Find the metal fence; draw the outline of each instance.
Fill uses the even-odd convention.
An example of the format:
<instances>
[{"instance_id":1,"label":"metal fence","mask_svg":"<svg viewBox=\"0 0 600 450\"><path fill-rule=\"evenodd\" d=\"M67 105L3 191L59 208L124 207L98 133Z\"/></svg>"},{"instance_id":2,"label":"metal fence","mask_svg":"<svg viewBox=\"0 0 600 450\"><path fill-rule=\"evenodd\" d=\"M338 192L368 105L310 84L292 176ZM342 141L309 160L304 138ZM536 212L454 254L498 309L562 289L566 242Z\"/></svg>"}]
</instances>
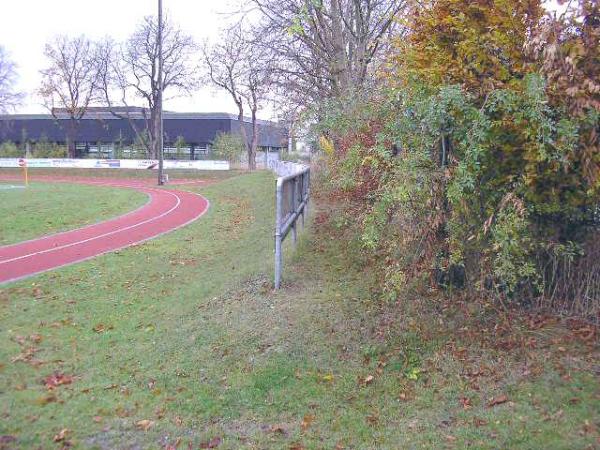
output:
<instances>
[{"instance_id":1,"label":"metal fence","mask_svg":"<svg viewBox=\"0 0 600 450\"><path fill-rule=\"evenodd\" d=\"M283 162L278 162L274 169L279 176L276 185L276 212L275 235L275 288L279 289L281 284L283 257L282 245L284 240L291 230L294 243L295 244L297 240L297 224L300 217L303 228L305 217L308 211L308 206L310 194L310 167L299 164Z\"/></svg>"}]
</instances>

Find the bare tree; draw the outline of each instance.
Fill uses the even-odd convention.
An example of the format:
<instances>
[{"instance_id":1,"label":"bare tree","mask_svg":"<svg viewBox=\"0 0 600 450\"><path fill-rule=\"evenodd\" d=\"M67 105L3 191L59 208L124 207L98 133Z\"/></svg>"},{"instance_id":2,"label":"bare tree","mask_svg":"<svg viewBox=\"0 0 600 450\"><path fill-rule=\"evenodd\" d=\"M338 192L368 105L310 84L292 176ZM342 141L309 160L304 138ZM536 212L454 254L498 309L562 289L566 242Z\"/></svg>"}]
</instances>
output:
<instances>
[{"instance_id":1,"label":"bare tree","mask_svg":"<svg viewBox=\"0 0 600 450\"><path fill-rule=\"evenodd\" d=\"M0 113L6 113L12 110L21 102L23 95L15 90L16 78L16 67L13 61L12 62L2 46L0 46Z\"/></svg>"},{"instance_id":2,"label":"bare tree","mask_svg":"<svg viewBox=\"0 0 600 450\"><path fill-rule=\"evenodd\" d=\"M253 171L256 167L256 157L259 135L257 113L268 99L272 83L274 56L263 43L256 36L252 36L244 29L242 24L238 24L223 31L218 42L212 46L204 45L203 50L203 58L206 68L208 78L215 86L228 92L233 100L238 110L238 119L241 135L245 145L248 158L248 168ZM252 131L249 137L245 124L245 116L246 106L250 114Z\"/></svg>"},{"instance_id":3,"label":"bare tree","mask_svg":"<svg viewBox=\"0 0 600 450\"><path fill-rule=\"evenodd\" d=\"M42 77L42 83L39 92L43 99L46 106L56 118L61 114L66 114L68 118L66 137L69 157L75 157L75 143L79 122L98 93L99 69L98 65L96 44L84 36L72 38L63 35L57 37L51 42L46 44L44 54L49 63L48 67L41 71Z\"/></svg>"},{"instance_id":4,"label":"bare tree","mask_svg":"<svg viewBox=\"0 0 600 450\"><path fill-rule=\"evenodd\" d=\"M139 141L144 144L149 157L156 158L159 152L158 132L155 126L159 112L158 91L159 86L158 73L159 48L158 43L158 19L150 16L145 18L128 40L123 44L118 46L108 41L103 44L101 52L102 67L101 76L101 88L105 99L114 115L128 119ZM184 33L167 20L163 20L163 91L176 95L189 95L197 85L198 70L191 62L196 47L192 38ZM131 102L143 102L142 108L130 108Z\"/></svg>"},{"instance_id":5,"label":"bare tree","mask_svg":"<svg viewBox=\"0 0 600 450\"><path fill-rule=\"evenodd\" d=\"M388 35L399 27L396 17L406 6L406 0L248 0L250 4L260 11L262 17L261 34L270 38L269 47L278 55L280 63L278 67L279 82L287 93L293 92L307 104L327 98L341 98L363 88L370 75L373 64L384 51Z\"/></svg>"}]
</instances>

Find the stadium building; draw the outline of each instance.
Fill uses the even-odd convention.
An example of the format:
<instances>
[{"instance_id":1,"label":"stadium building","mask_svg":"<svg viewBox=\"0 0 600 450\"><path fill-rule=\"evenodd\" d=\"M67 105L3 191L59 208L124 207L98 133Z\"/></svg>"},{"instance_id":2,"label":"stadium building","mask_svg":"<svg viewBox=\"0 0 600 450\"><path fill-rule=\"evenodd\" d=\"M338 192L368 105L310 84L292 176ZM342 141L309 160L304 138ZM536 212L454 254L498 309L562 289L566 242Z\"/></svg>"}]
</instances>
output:
<instances>
[{"instance_id":1,"label":"stadium building","mask_svg":"<svg viewBox=\"0 0 600 450\"><path fill-rule=\"evenodd\" d=\"M76 158L127 158L130 153L133 157L139 132L146 129L147 121L143 108L88 108L86 114L77 123L75 135ZM186 113L164 112L163 117L165 158L192 159L210 159L211 146L217 136L222 133L240 134L240 126L237 116L225 113ZM42 141L66 145L67 128L70 123L69 116L63 111L57 110L52 114L28 114L0 115L0 142L12 142L20 146ZM259 135L258 150L277 153L287 147L287 131L277 123L265 121L258 121ZM250 119L245 119L244 123L249 137L253 131Z\"/></svg>"}]
</instances>

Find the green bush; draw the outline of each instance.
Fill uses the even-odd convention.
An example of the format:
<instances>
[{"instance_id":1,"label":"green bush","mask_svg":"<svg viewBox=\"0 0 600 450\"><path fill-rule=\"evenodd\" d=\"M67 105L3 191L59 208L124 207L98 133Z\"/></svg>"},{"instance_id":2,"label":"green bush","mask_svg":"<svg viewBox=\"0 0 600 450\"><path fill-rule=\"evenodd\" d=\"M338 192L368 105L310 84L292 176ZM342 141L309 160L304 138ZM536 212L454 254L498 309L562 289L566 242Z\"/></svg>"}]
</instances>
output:
<instances>
[{"instance_id":1,"label":"green bush","mask_svg":"<svg viewBox=\"0 0 600 450\"><path fill-rule=\"evenodd\" d=\"M337 132L335 157L328 159L328 187L348 200L348 220L353 225L364 248L380 267L382 293L391 299L405 288L407 282L429 272L437 284L447 286L465 286L482 291L490 291L508 298L540 297L547 293L544 270L539 257L550 246L556 249L583 245L592 212L600 200L597 190L586 181L575 161L581 149L577 137L596 113L580 118L568 116L563 109L550 107L541 76L528 75L515 88L492 90L483 106L478 99L457 86L428 87L415 82L409 86L380 91L377 100L328 116L326 125Z\"/></svg>"},{"instance_id":2,"label":"green bush","mask_svg":"<svg viewBox=\"0 0 600 450\"><path fill-rule=\"evenodd\" d=\"M66 146L62 146L52 142L50 142L46 136L42 135L38 141L32 143L31 150L31 157L36 158L66 158L68 154Z\"/></svg>"},{"instance_id":3,"label":"green bush","mask_svg":"<svg viewBox=\"0 0 600 450\"><path fill-rule=\"evenodd\" d=\"M341 198L346 209L345 221L379 270L381 293L392 300L410 283L428 279L431 284L447 288L462 287L519 301L533 299L553 303L558 291L563 303L595 305L587 309L587 314L597 308L600 285L590 256L598 253L590 243L597 234L598 205L600 201L598 134L600 110L594 96L560 98L553 83L565 82L565 76L554 80L561 61L535 63L525 53L527 37L537 34L536 21L528 21L516 35L479 22L510 24L518 15L528 15L526 2L501 3L505 9L497 14L481 1L461 16L447 13L465 5L457 0L437 0L433 2L435 14L417 15L415 20L422 23L399 50L379 87L365 95L319 105L319 121L312 131L326 155L323 179L334 198ZM562 31L564 49L544 53L547 59L571 52L597 55L598 40L585 37L599 35L596 21L585 28L567 27ZM437 64L431 57L422 58L424 47L444 60L452 60L453 64ZM583 86L598 86L590 77L598 75L586 65ZM497 53L486 53L475 44L483 40L497 46ZM512 68L508 73L503 70L502 58L512 58ZM539 3L531 4L537 16ZM580 287L582 279L587 279L584 290ZM479 73L485 68L485 81Z\"/></svg>"},{"instance_id":4,"label":"green bush","mask_svg":"<svg viewBox=\"0 0 600 450\"><path fill-rule=\"evenodd\" d=\"M9 158L20 158L25 156L25 151L18 148L14 143L9 141L3 142L0 146L0 157Z\"/></svg>"},{"instance_id":5,"label":"green bush","mask_svg":"<svg viewBox=\"0 0 600 450\"><path fill-rule=\"evenodd\" d=\"M228 133L218 133L212 145L212 153L215 158L222 159L232 162L236 162L240 161L242 155L245 151L245 148L242 137L236 134Z\"/></svg>"}]
</instances>

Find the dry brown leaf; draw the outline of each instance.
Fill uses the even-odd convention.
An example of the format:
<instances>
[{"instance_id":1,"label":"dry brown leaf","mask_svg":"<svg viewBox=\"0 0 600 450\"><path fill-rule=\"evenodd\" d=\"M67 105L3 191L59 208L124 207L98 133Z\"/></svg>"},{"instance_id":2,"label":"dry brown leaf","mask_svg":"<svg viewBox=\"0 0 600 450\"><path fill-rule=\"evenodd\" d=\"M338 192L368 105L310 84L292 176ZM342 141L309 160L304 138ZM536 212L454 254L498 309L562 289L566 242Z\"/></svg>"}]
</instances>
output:
<instances>
[{"instance_id":1,"label":"dry brown leaf","mask_svg":"<svg viewBox=\"0 0 600 450\"><path fill-rule=\"evenodd\" d=\"M214 437L207 442L201 443L200 446L201 449L210 449L218 447L221 443L222 441L221 437Z\"/></svg>"},{"instance_id":2,"label":"dry brown leaf","mask_svg":"<svg viewBox=\"0 0 600 450\"><path fill-rule=\"evenodd\" d=\"M19 362L27 362L25 363L31 362L35 353L39 351L38 349L33 347L29 347L21 352L20 354L10 359L12 363Z\"/></svg>"},{"instance_id":3,"label":"dry brown leaf","mask_svg":"<svg viewBox=\"0 0 600 450\"><path fill-rule=\"evenodd\" d=\"M305 415L301 424L301 429L304 431L308 429L311 426L315 419L315 416L313 415Z\"/></svg>"},{"instance_id":4,"label":"dry brown leaf","mask_svg":"<svg viewBox=\"0 0 600 450\"><path fill-rule=\"evenodd\" d=\"M106 331L114 329L112 325L106 325L102 323L100 323L95 326L94 325L93 331L97 333L102 333Z\"/></svg>"},{"instance_id":5,"label":"dry brown leaf","mask_svg":"<svg viewBox=\"0 0 600 450\"><path fill-rule=\"evenodd\" d=\"M48 376L44 378L43 382L48 390L52 390L62 385L71 384L75 378L71 375L67 375L59 372L55 372L55 373Z\"/></svg>"},{"instance_id":6,"label":"dry brown leaf","mask_svg":"<svg viewBox=\"0 0 600 450\"><path fill-rule=\"evenodd\" d=\"M485 420L480 418L474 418L473 421L474 425L477 427L487 426L488 424L489 423Z\"/></svg>"},{"instance_id":7,"label":"dry brown leaf","mask_svg":"<svg viewBox=\"0 0 600 450\"><path fill-rule=\"evenodd\" d=\"M29 340L34 343L39 343L42 341L43 337L39 334L33 334L29 336Z\"/></svg>"},{"instance_id":8,"label":"dry brown leaf","mask_svg":"<svg viewBox=\"0 0 600 450\"><path fill-rule=\"evenodd\" d=\"M505 395L500 395L500 396L492 398L489 402L487 406L490 407L491 407L505 403L508 401L508 397Z\"/></svg>"},{"instance_id":9,"label":"dry brown leaf","mask_svg":"<svg viewBox=\"0 0 600 450\"><path fill-rule=\"evenodd\" d=\"M63 428L60 432L53 437L53 441L56 442L64 442L70 432L70 430L66 428Z\"/></svg>"},{"instance_id":10,"label":"dry brown leaf","mask_svg":"<svg viewBox=\"0 0 600 450\"><path fill-rule=\"evenodd\" d=\"M471 401L469 398L465 397L461 397L460 400L461 406L462 404L464 410L469 409L472 407Z\"/></svg>"},{"instance_id":11,"label":"dry brown leaf","mask_svg":"<svg viewBox=\"0 0 600 450\"><path fill-rule=\"evenodd\" d=\"M155 423L154 421L148 419L144 419L137 422L136 423L136 427L144 431L148 431Z\"/></svg>"},{"instance_id":12,"label":"dry brown leaf","mask_svg":"<svg viewBox=\"0 0 600 450\"><path fill-rule=\"evenodd\" d=\"M278 424L274 424L269 427L269 432L282 434L285 435L287 434L287 431L284 425Z\"/></svg>"}]
</instances>

